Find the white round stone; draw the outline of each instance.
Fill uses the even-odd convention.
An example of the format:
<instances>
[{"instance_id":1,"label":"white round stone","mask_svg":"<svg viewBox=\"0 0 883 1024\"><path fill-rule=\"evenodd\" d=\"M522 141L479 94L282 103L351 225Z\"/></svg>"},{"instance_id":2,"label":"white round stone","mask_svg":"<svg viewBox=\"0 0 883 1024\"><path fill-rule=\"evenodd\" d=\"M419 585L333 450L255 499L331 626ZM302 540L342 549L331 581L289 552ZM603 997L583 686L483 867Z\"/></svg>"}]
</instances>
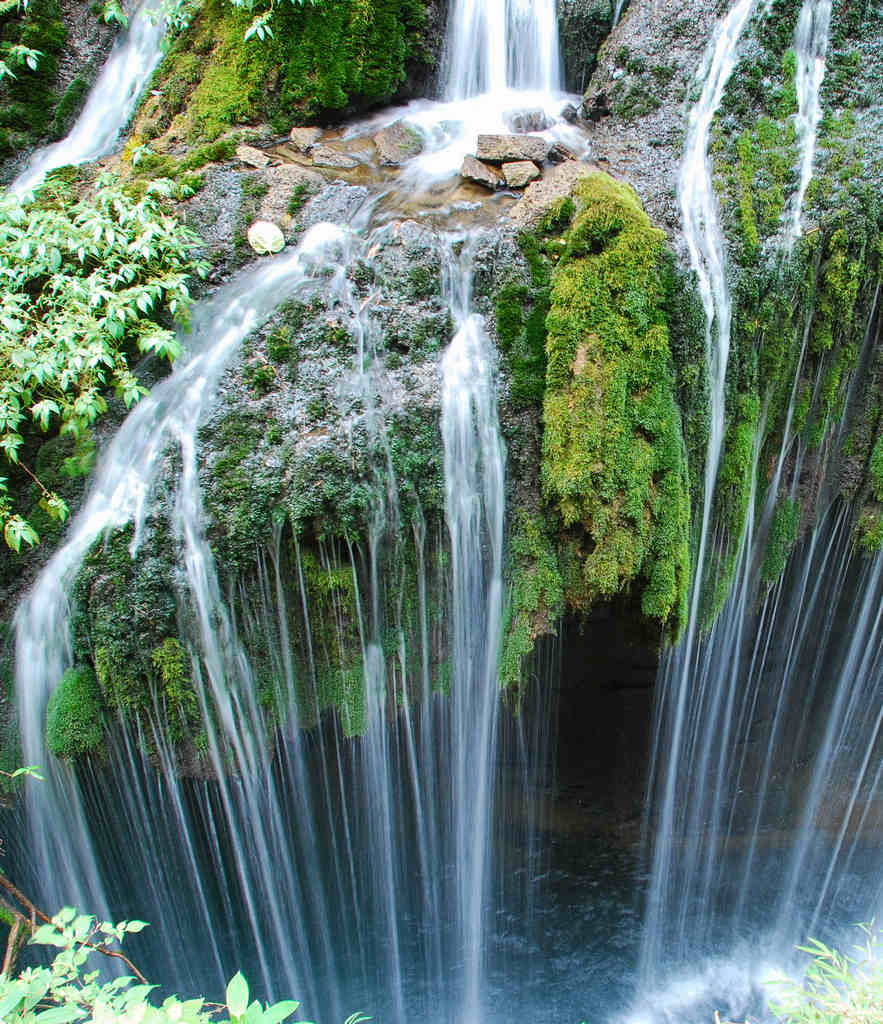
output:
<instances>
[{"instance_id":1,"label":"white round stone","mask_svg":"<svg viewBox=\"0 0 883 1024\"><path fill-rule=\"evenodd\" d=\"M285 244L283 233L277 225L267 221L255 221L248 230L247 237L248 242L252 249L259 254L276 253L282 250Z\"/></svg>"}]
</instances>

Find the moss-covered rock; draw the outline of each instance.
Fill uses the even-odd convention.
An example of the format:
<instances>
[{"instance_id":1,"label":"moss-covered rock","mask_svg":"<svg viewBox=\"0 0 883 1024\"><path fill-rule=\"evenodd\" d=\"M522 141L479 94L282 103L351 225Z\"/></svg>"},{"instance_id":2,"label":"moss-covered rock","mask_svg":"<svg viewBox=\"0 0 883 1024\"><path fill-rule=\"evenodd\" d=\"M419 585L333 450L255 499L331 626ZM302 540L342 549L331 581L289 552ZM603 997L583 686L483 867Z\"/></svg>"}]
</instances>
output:
<instances>
[{"instance_id":1,"label":"moss-covered rock","mask_svg":"<svg viewBox=\"0 0 883 1024\"><path fill-rule=\"evenodd\" d=\"M46 712L46 743L50 751L57 757L71 757L91 753L99 747L103 740L104 730L101 694L92 668L80 665L67 670L50 698Z\"/></svg>"},{"instance_id":2,"label":"moss-covered rock","mask_svg":"<svg viewBox=\"0 0 883 1024\"><path fill-rule=\"evenodd\" d=\"M560 518L580 574L565 579L565 597L572 608L583 609L628 589L639 595L642 613L677 632L684 620L689 579L689 489L665 313L665 286L663 276L664 234L652 226L633 190L605 175L592 174L577 189L578 214L566 236L563 257L553 276L551 309L548 318L548 385L544 403L543 486L545 497Z\"/></svg>"},{"instance_id":3,"label":"moss-covered rock","mask_svg":"<svg viewBox=\"0 0 883 1024\"><path fill-rule=\"evenodd\" d=\"M174 43L154 79L155 95L144 103L138 130L147 137L162 133L171 125L173 134L193 142L215 139L233 125L259 120L271 122L282 133L292 125L383 103L398 95L416 66L424 67L424 80L432 63L434 42L428 32L427 3L422 0L369 0L350 0L312 5L279 4L273 16L272 37L245 39L251 15L222 0L211 0L203 6L191 25Z\"/></svg>"}]
</instances>

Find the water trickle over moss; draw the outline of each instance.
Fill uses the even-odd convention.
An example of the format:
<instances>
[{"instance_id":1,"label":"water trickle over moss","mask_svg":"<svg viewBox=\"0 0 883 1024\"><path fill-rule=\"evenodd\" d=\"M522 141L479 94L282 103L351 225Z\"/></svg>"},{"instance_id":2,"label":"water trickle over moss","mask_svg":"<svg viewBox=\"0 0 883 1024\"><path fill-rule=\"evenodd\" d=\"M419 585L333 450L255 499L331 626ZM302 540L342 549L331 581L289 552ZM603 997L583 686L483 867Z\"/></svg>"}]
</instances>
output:
<instances>
[{"instance_id":1,"label":"water trickle over moss","mask_svg":"<svg viewBox=\"0 0 883 1024\"><path fill-rule=\"evenodd\" d=\"M565 596L569 605L580 611L626 590L640 596L642 614L666 624L675 634L685 620L689 574L689 488L665 312L664 233L652 226L633 189L597 172L583 180L576 191L580 211L566 235L562 259L553 276L547 340L548 366L542 470L544 495L561 520L578 573L567 573Z\"/></svg>"}]
</instances>

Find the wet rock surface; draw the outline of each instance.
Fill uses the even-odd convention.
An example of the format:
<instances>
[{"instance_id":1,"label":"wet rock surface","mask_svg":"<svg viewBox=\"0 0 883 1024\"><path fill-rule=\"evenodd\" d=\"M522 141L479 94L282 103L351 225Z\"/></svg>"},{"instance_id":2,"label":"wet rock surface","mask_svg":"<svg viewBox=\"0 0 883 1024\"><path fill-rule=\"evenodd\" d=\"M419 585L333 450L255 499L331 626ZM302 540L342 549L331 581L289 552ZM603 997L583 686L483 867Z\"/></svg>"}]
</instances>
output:
<instances>
[{"instance_id":1,"label":"wet rock surface","mask_svg":"<svg viewBox=\"0 0 883 1024\"><path fill-rule=\"evenodd\" d=\"M539 163L546 161L551 144L539 136L523 135L478 134L476 156L479 160L491 163L502 163L514 161L532 161Z\"/></svg>"},{"instance_id":2,"label":"wet rock surface","mask_svg":"<svg viewBox=\"0 0 883 1024\"><path fill-rule=\"evenodd\" d=\"M524 188L531 182L540 177L540 170L532 161L516 161L502 164L502 169L506 184L513 188Z\"/></svg>"},{"instance_id":3,"label":"wet rock surface","mask_svg":"<svg viewBox=\"0 0 883 1024\"><path fill-rule=\"evenodd\" d=\"M653 0L631 0L598 54L597 65L586 90L580 112L589 123L593 152L615 176L623 178L634 186L652 219L667 231L674 241L680 233L680 214L676 197L677 179L688 109L687 95L717 18L715 9L699 0L665 0L661 5Z\"/></svg>"},{"instance_id":4,"label":"wet rock surface","mask_svg":"<svg viewBox=\"0 0 883 1024\"><path fill-rule=\"evenodd\" d=\"M467 180L494 190L503 184L503 179L498 169L472 156L467 156L464 160L461 170L461 176Z\"/></svg>"},{"instance_id":5,"label":"wet rock surface","mask_svg":"<svg viewBox=\"0 0 883 1024\"><path fill-rule=\"evenodd\" d=\"M379 162L383 165L398 166L420 153L423 148L423 142L419 135L402 121L398 121L382 129L373 139L376 148Z\"/></svg>"},{"instance_id":6,"label":"wet rock surface","mask_svg":"<svg viewBox=\"0 0 883 1024\"><path fill-rule=\"evenodd\" d=\"M294 126L289 133L289 139L292 145L299 151L303 153L308 153L319 140L322 134L321 129L314 127L308 127Z\"/></svg>"}]
</instances>

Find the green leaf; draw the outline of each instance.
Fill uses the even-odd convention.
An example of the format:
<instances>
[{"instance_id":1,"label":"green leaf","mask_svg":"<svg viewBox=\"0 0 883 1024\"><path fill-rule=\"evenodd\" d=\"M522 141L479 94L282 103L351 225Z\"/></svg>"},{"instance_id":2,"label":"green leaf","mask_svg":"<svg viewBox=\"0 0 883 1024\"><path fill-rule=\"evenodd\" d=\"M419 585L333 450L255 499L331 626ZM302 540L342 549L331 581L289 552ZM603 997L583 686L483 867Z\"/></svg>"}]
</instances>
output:
<instances>
[{"instance_id":1,"label":"green leaf","mask_svg":"<svg viewBox=\"0 0 883 1024\"><path fill-rule=\"evenodd\" d=\"M37 1024L67 1024L71 1022L79 1020L87 1016L86 1012L75 1005L66 1004L38 1013L34 1018Z\"/></svg>"},{"instance_id":2,"label":"green leaf","mask_svg":"<svg viewBox=\"0 0 883 1024\"><path fill-rule=\"evenodd\" d=\"M248 999L249 991L247 982L240 972L239 971L230 981L226 990L226 1002L231 1016L239 1017L245 1013L248 1005Z\"/></svg>"},{"instance_id":3,"label":"green leaf","mask_svg":"<svg viewBox=\"0 0 883 1024\"><path fill-rule=\"evenodd\" d=\"M296 1011L299 1005L298 1001L286 1000L277 1003L266 1008L263 1014L263 1024L278 1024Z\"/></svg>"}]
</instances>

